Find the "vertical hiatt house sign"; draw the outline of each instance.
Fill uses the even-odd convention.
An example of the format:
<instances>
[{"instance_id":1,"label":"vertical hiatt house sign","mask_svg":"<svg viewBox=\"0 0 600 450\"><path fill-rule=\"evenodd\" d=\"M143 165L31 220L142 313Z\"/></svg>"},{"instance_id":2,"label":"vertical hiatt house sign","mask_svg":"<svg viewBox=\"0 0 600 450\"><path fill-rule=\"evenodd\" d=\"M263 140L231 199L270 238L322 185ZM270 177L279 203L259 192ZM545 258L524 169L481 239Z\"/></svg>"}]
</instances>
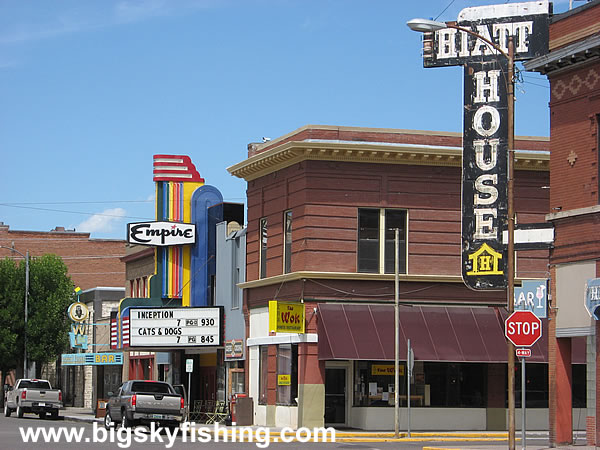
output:
<instances>
[{"instance_id":1,"label":"vertical hiatt house sign","mask_svg":"<svg viewBox=\"0 0 600 450\"><path fill-rule=\"evenodd\" d=\"M462 276L465 284L472 289L504 289L507 285L507 248L502 239L502 232L507 228L508 212L508 82L508 58L474 35L452 28L447 28L435 32L425 34L423 44L424 67L437 67L457 65L464 65L464 106L462 176ZM548 25L550 6L548 0L522 3L483 6L463 9L460 13L456 25L466 29L493 42L507 54L509 35L513 38L516 60L530 59L545 53L548 46Z\"/></svg>"}]
</instances>

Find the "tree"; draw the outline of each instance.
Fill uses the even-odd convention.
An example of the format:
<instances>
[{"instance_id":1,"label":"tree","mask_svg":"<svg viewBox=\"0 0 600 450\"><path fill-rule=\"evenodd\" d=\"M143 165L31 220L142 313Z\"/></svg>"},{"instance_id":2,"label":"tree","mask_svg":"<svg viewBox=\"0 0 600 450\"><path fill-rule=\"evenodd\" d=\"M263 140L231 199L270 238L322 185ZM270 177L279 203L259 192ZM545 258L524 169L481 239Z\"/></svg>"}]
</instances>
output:
<instances>
[{"instance_id":1,"label":"tree","mask_svg":"<svg viewBox=\"0 0 600 450\"><path fill-rule=\"evenodd\" d=\"M29 265L30 281L28 304L27 349L29 361L35 361L38 366L53 360L68 347L68 339L69 323L66 312L69 305L73 300L73 284L68 274L67 268L61 258L55 255L47 254L40 257L31 258ZM23 363L24 330L25 262L21 260L18 265L14 260L7 258L0 261L0 369L4 374L8 370L22 367Z\"/></svg>"}]
</instances>

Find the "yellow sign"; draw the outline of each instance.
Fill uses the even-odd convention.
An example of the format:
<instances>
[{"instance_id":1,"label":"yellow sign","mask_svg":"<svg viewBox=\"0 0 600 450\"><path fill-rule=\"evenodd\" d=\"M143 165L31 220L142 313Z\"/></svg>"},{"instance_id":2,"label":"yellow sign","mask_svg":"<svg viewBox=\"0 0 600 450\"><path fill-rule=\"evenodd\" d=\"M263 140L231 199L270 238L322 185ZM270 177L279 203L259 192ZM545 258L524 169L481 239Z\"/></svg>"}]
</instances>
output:
<instances>
[{"instance_id":1,"label":"yellow sign","mask_svg":"<svg viewBox=\"0 0 600 450\"><path fill-rule=\"evenodd\" d=\"M106 354L107 353L97 353L95 356L95 362L98 364L106 364L115 363L116 361L115 359L115 355L110 353Z\"/></svg>"},{"instance_id":2,"label":"yellow sign","mask_svg":"<svg viewBox=\"0 0 600 450\"><path fill-rule=\"evenodd\" d=\"M300 333L305 333L305 311L303 303L296 303L273 301L269 301L269 330L273 332Z\"/></svg>"},{"instance_id":3,"label":"yellow sign","mask_svg":"<svg viewBox=\"0 0 600 450\"><path fill-rule=\"evenodd\" d=\"M283 374L285 375L278 375L278 385L291 385L291 375L287 375Z\"/></svg>"},{"instance_id":4,"label":"yellow sign","mask_svg":"<svg viewBox=\"0 0 600 450\"><path fill-rule=\"evenodd\" d=\"M478 250L468 256L469 259L472 260L472 271L466 273L469 275L475 275L479 276L490 275L502 275L503 271L499 270L499 260L502 259L502 254L496 251L488 245L484 243Z\"/></svg>"},{"instance_id":5,"label":"yellow sign","mask_svg":"<svg viewBox=\"0 0 600 450\"><path fill-rule=\"evenodd\" d=\"M393 364L389 365L379 364L373 364L371 367L371 375L388 375L393 376L395 372L395 367ZM404 365L399 365L399 376L404 376Z\"/></svg>"}]
</instances>

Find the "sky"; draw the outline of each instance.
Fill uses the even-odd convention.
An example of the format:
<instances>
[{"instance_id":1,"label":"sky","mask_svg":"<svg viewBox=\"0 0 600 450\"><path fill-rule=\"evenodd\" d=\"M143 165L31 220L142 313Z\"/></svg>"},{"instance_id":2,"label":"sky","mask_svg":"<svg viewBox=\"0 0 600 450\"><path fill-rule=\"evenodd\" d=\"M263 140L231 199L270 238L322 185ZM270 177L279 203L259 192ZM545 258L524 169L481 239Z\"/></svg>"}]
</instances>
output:
<instances>
[{"instance_id":1,"label":"sky","mask_svg":"<svg viewBox=\"0 0 600 450\"><path fill-rule=\"evenodd\" d=\"M420 2L389 0L0 0L0 220L12 230L50 231L58 226L91 233L91 238L126 239L126 223L154 220L153 154L189 155L206 183L218 188L227 202L245 202L246 181L231 176L226 168L247 158L247 143L261 142L263 137L275 138L309 124L462 132L462 68L455 67L423 69L421 54L421 36L404 25L415 16L451 22L464 7L502 3L506 1L430 0ZM549 90L547 78L526 71L516 89L515 130L518 135L549 136ZM554 1L555 14L569 9L569 0Z\"/></svg>"}]
</instances>

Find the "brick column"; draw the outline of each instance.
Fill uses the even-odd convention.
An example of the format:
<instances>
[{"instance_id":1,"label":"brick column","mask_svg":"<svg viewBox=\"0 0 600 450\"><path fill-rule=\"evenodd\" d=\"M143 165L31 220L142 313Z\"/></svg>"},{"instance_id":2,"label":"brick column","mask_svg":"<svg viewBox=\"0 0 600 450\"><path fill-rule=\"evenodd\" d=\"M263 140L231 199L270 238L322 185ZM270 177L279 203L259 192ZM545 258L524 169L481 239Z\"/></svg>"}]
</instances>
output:
<instances>
[{"instance_id":1,"label":"brick column","mask_svg":"<svg viewBox=\"0 0 600 450\"><path fill-rule=\"evenodd\" d=\"M572 444L573 439L572 400L572 382L571 359L571 338L556 338L556 371L555 375L556 383L556 444Z\"/></svg>"}]
</instances>

